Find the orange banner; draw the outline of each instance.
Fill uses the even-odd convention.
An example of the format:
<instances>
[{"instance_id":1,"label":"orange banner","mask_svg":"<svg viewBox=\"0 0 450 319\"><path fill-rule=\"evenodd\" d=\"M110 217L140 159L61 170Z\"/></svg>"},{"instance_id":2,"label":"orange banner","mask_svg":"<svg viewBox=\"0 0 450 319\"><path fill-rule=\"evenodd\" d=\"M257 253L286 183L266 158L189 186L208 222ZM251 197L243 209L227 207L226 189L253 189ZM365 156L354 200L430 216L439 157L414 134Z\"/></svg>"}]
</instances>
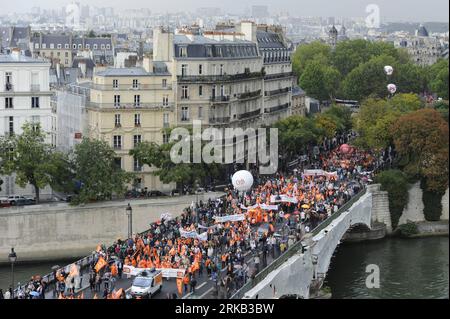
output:
<instances>
[{"instance_id":1,"label":"orange banner","mask_svg":"<svg viewBox=\"0 0 450 319\"><path fill-rule=\"evenodd\" d=\"M105 261L103 257L100 257L95 267L96 272L99 272L105 265L106 267L107 262Z\"/></svg>"}]
</instances>

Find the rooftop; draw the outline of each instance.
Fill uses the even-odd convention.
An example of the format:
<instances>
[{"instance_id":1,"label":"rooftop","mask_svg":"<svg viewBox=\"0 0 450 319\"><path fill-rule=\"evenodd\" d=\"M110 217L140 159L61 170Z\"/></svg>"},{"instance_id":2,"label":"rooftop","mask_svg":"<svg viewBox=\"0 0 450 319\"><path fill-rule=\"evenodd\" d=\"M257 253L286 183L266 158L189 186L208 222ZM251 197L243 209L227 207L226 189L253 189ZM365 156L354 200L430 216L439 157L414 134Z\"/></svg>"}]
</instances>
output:
<instances>
[{"instance_id":1,"label":"rooftop","mask_svg":"<svg viewBox=\"0 0 450 319\"><path fill-rule=\"evenodd\" d=\"M7 55L8 54L0 54L0 63L35 63L48 64L48 62L42 59L33 58L29 57L19 54L14 54L16 55L11 54Z\"/></svg>"},{"instance_id":2,"label":"rooftop","mask_svg":"<svg viewBox=\"0 0 450 319\"><path fill-rule=\"evenodd\" d=\"M155 73L151 72L147 72L144 68L140 67L132 67L128 68L108 68L95 74L97 75L95 76L113 77L122 76L142 76L163 75L169 75L169 73L167 72L157 72Z\"/></svg>"}]
</instances>

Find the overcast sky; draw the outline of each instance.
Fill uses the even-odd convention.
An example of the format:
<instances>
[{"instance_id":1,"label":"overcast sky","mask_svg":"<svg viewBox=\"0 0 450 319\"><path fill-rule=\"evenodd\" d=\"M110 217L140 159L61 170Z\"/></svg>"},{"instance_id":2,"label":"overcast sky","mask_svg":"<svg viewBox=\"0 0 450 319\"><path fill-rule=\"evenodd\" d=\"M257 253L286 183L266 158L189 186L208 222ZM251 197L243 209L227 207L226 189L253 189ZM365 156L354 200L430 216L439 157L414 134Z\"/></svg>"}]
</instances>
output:
<instances>
[{"instance_id":1,"label":"overcast sky","mask_svg":"<svg viewBox=\"0 0 450 319\"><path fill-rule=\"evenodd\" d=\"M154 12L179 11L193 11L199 7L219 7L227 12L240 13L247 7L258 4L269 6L270 12L289 11L290 15L303 16L314 16L359 17L366 16L365 9L368 4L377 4L380 8L382 19L389 21L403 21L426 22L432 21L449 22L449 0L443 0L250 0L246 1L238 0L168 0L164 1L154 0L77 0L82 4L90 4L94 6L105 7L110 6L118 9L135 8L149 8ZM44 8L61 7L69 4L72 0L17 0L11 1L1 0L0 13L23 12L34 6L40 6Z\"/></svg>"}]
</instances>

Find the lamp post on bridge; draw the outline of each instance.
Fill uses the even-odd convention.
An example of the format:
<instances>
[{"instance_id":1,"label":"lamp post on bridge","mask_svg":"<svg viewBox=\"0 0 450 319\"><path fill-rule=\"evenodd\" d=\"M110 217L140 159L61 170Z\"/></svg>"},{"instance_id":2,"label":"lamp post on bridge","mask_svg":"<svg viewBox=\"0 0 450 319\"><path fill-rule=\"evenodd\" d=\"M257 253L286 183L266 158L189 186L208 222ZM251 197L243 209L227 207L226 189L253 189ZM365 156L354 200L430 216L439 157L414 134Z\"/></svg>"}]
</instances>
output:
<instances>
[{"instance_id":1,"label":"lamp post on bridge","mask_svg":"<svg viewBox=\"0 0 450 319\"><path fill-rule=\"evenodd\" d=\"M132 208L129 202L126 208L126 212L128 219L128 238L132 238Z\"/></svg>"},{"instance_id":2,"label":"lamp post on bridge","mask_svg":"<svg viewBox=\"0 0 450 319\"><path fill-rule=\"evenodd\" d=\"M12 287L11 295L11 299L14 299L14 265L17 259L17 256L14 250L14 248L11 248L11 252L8 256L9 260L11 264L11 269L12 283L11 287Z\"/></svg>"}]
</instances>

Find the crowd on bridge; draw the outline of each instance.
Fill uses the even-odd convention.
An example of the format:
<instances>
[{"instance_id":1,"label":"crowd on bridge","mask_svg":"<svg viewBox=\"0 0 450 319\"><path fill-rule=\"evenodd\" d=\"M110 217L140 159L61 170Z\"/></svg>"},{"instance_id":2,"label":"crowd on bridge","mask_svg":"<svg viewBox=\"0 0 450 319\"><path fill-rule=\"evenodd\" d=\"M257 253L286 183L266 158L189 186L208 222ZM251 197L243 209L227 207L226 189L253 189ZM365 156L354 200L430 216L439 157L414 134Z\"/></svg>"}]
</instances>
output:
<instances>
[{"instance_id":1,"label":"crowd on bridge","mask_svg":"<svg viewBox=\"0 0 450 319\"><path fill-rule=\"evenodd\" d=\"M255 176L257 184L244 195L230 189L223 197L193 204L176 218L166 215L151 225L149 230L125 240L118 240L109 247L98 245L90 266L89 284L95 298L119 299L127 297L123 289L115 290L115 282L124 275L124 269L130 266L135 268L182 269L183 273L177 279L177 291L169 292L166 298L179 298L188 293L195 293L199 278L204 278L204 272L213 281L217 298L228 298L261 270L323 221L327 219L368 183L380 164L380 159L367 151L359 150L346 144L348 136L328 140L319 149L306 156L290 174L280 173L270 177ZM58 283L54 289L59 298L75 298L76 279L79 269L75 267L66 273L60 271L55 274ZM46 285L42 280L33 280L33 285L28 285L23 294L23 298L43 298Z\"/></svg>"}]
</instances>

